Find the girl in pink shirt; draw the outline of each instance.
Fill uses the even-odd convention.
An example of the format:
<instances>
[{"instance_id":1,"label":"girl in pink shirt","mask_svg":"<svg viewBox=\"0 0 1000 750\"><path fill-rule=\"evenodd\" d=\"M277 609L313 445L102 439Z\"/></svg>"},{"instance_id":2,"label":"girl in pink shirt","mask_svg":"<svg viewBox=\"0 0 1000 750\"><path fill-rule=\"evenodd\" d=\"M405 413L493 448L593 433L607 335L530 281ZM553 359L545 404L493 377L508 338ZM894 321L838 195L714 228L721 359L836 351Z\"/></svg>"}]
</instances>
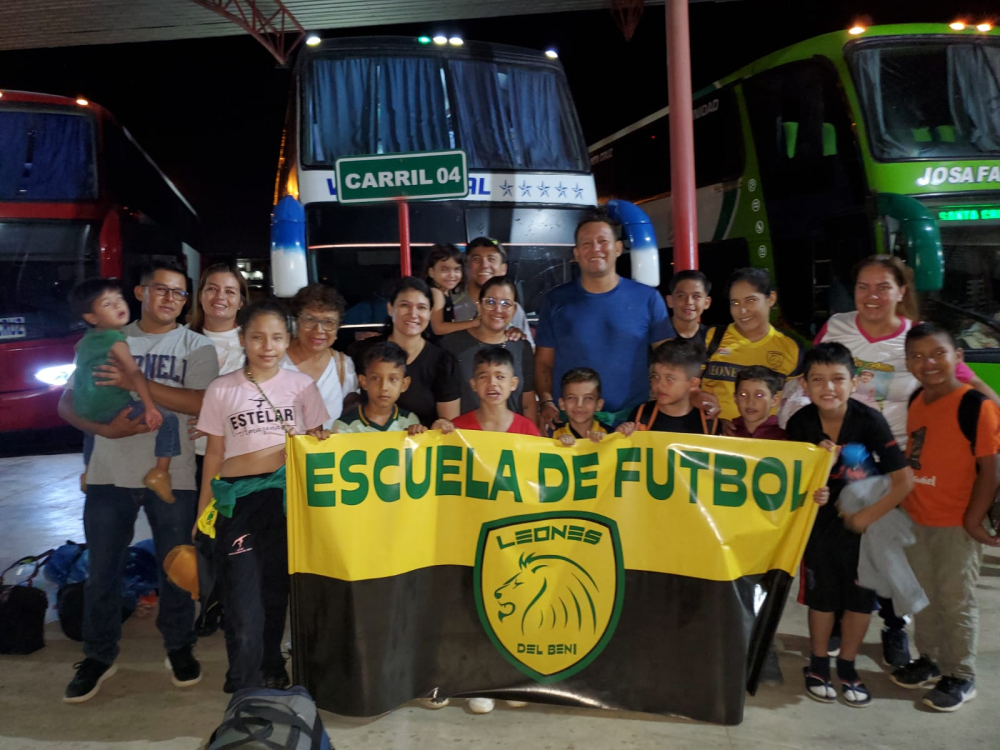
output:
<instances>
[{"instance_id":1,"label":"girl in pink shirt","mask_svg":"<svg viewBox=\"0 0 1000 750\"><path fill-rule=\"evenodd\" d=\"M199 519L214 500L215 565L226 618L226 643L229 665L224 690L229 693L248 687L286 688L290 683L280 648L288 599L287 532L284 504L286 435L303 434L325 437L322 426L329 416L317 387L311 376L278 367L289 342L286 313L275 301L262 301L241 311L240 341L246 353L245 367L212 381L205 393L197 428L208 436L199 506Z\"/></svg>"}]
</instances>

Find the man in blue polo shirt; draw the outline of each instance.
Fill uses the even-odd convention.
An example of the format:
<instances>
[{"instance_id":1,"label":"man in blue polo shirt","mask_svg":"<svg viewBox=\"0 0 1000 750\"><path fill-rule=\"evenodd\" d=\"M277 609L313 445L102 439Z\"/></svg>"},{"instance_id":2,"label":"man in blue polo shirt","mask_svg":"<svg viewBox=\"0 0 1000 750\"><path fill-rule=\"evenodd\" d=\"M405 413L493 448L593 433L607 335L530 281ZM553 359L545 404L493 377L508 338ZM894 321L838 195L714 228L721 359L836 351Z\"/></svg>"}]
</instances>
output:
<instances>
[{"instance_id":1,"label":"man in blue polo shirt","mask_svg":"<svg viewBox=\"0 0 1000 750\"><path fill-rule=\"evenodd\" d=\"M623 251L619 226L601 211L584 218L576 228L574 255L580 269L580 278L557 287L547 293L540 310L536 336L535 385L541 401L540 426L550 426L558 416L558 386L564 373L575 367L591 367L600 374L606 411L614 413L624 412L649 398L648 355L651 347L676 336L663 299L656 289L617 275L616 261Z\"/></svg>"}]
</instances>

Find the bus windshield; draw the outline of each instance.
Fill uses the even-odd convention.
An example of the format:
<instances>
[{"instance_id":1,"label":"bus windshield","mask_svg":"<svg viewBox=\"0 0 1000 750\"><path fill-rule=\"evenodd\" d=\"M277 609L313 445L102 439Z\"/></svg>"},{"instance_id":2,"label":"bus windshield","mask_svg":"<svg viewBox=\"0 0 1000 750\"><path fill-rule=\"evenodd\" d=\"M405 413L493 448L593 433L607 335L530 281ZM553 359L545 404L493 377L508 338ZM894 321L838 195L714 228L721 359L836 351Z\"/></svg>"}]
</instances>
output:
<instances>
[{"instance_id":1,"label":"bus windshield","mask_svg":"<svg viewBox=\"0 0 1000 750\"><path fill-rule=\"evenodd\" d=\"M337 158L352 155L462 149L467 152L470 168L491 170L588 171L588 158L566 82L557 68L517 63L432 57L375 56L342 58L322 57L311 62L306 74L303 118L304 164L315 166L332 166Z\"/></svg>"},{"instance_id":2,"label":"bus windshield","mask_svg":"<svg viewBox=\"0 0 1000 750\"><path fill-rule=\"evenodd\" d=\"M46 202L90 200L97 198L97 182L95 166L93 125L89 117L82 114L71 114L29 108L19 109L0 108L0 142L4 145L0 156L0 201Z\"/></svg>"},{"instance_id":3,"label":"bus windshield","mask_svg":"<svg viewBox=\"0 0 1000 750\"><path fill-rule=\"evenodd\" d=\"M883 161L928 158L946 159L996 157L1000 153L1000 43L993 40L970 42L921 42L909 40L903 42L888 41L881 45L869 42L848 55L863 109L873 155Z\"/></svg>"}]
</instances>

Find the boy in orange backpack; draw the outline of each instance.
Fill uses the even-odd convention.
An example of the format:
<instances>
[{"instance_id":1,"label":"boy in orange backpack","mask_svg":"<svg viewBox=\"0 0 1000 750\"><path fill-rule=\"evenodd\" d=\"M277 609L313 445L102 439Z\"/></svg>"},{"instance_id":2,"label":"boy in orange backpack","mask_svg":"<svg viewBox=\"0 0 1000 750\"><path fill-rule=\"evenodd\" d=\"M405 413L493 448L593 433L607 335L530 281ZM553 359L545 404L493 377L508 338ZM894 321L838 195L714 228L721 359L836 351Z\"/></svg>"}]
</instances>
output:
<instances>
[{"instance_id":1,"label":"boy in orange backpack","mask_svg":"<svg viewBox=\"0 0 1000 750\"><path fill-rule=\"evenodd\" d=\"M690 341L678 338L664 341L653 352L649 371L650 387L654 399L633 410L626 422L618 426L616 431L628 437L635 431L662 431L692 434L716 434L719 420L707 420L703 412L692 405L692 395L699 390L701 380L700 375L704 360L704 350Z\"/></svg>"}]
</instances>

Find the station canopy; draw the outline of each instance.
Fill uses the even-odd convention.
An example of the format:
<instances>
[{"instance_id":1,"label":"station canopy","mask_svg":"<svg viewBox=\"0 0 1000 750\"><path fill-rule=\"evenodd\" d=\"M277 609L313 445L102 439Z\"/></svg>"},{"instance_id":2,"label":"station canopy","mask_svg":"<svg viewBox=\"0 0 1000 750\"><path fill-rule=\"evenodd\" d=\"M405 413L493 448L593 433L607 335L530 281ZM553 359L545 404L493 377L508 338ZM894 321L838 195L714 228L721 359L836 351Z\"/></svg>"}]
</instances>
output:
<instances>
[{"instance_id":1,"label":"station canopy","mask_svg":"<svg viewBox=\"0 0 1000 750\"><path fill-rule=\"evenodd\" d=\"M12 2L0 2L0 50L8 50L175 40L240 35L248 33L244 29L193 0L19 0ZM306 31L406 23L445 23L461 19L508 16L581 10L610 9L612 0L284 0L284 6ZM280 11L280 5L270 0L211 0L206 4L224 6L231 14L254 6L267 17ZM663 4L654 0L645 4Z\"/></svg>"}]
</instances>

